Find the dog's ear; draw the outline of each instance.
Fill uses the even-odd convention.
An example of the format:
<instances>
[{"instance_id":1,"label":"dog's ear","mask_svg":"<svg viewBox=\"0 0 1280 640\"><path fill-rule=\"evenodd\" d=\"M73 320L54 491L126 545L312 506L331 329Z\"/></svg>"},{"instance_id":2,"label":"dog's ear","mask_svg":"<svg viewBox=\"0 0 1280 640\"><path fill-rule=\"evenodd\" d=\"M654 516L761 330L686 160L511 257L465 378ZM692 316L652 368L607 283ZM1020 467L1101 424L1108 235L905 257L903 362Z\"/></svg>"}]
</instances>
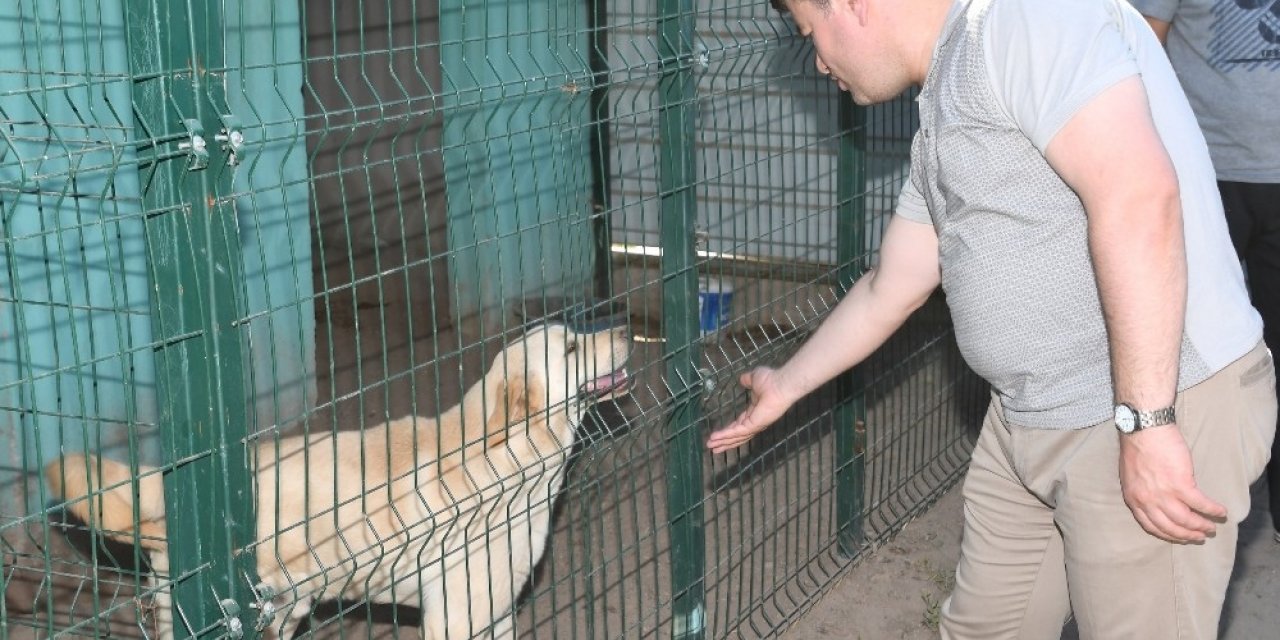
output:
<instances>
[{"instance_id":1,"label":"dog's ear","mask_svg":"<svg viewBox=\"0 0 1280 640\"><path fill-rule=\"evenodd\" d=\"M497 393L493 395L494 406L486 423L486 446L490 448L498 446L506 442L509 436L510 428L531 419L536 419L544 410L546 392L542 385L532 377L525 375L511 375L497 385Z\"/></svg>"}]
</instances>

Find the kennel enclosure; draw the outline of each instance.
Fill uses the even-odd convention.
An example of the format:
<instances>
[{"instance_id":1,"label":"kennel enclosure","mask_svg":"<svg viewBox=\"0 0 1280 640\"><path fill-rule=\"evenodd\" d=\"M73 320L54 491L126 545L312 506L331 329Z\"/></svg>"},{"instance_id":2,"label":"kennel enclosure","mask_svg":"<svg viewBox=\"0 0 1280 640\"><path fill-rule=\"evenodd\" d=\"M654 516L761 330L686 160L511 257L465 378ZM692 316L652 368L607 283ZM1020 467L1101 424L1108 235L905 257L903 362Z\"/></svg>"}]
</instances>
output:
<instances>
[{"instance_id":1,"label":"kennel enclosure","mask_svg":"<svg viewBox=\"0 0 1280 640\"><path fill-rule=\"evenodd\" d=\"M172 589L179 636L244 637L271 625L249 550L273 541L255 530L252 447L285 434L364 430L405 414L433 415L451 406L530 320L567 318L605 305L626 315L636 340L631 397L599 406L583 426L560 494L545 556L517 605L520 637L771 637L779 635L853 562L869 553L958 478L985 391L955 353L943 300L934 300L873 358L801 404L785 421L742 452L710 457L701 442L747 402L736 378L751 367L784 360L876 258L879 237L902 179L915 118L909 96L871 108L856 107L813 69L810 47L763 1L636 0L627 5L568 1L360 1L17 0L0 9L8 37L0 47L0 565L4 590L0 638L57 635L150 637L155 592ZM115 545L67 518L38 473L60 454L79 450L157 469L165 484L170 573L154 581L139 545ZM387 635L416 624L413 612L346 601L319 608L308 623L317 635ZM700 327L698 304L713 282L732 284L724 323Z\"/></svg>"}]
</instances>

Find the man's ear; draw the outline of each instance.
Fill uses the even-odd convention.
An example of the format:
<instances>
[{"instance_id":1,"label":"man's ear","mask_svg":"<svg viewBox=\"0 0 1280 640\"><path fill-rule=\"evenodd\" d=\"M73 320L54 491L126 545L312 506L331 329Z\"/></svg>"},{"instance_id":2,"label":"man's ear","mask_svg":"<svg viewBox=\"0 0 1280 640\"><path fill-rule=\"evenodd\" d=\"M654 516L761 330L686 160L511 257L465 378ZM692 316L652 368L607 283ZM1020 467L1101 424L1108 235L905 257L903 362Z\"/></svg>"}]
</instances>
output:
<instances>
[{"instance_id":1,"label":"man's ear","mask_svg":"<svg viewBox=\"0 0 1280 640\"><path fill-rule=\"evenodd\" d=\"M511 428L516 427L532 418L536 419L544 410L545 398L545 389L536 380L525 375L511 375L497 385L496 393L491 396L494 404L486 423L486 447L492 448L507 442Z\"/></svg>"},{"instance_id":2,"label":"man's ear","mask_svg":"<svg viewBox=\"0 0 1280 640\"><path fill-rule=\"evenodd\" d=\"M860 26L866 27L868 19L868 0L836 0L834 1L846 2L853 14L858 20Z\"/></svg>"}]
</instances>

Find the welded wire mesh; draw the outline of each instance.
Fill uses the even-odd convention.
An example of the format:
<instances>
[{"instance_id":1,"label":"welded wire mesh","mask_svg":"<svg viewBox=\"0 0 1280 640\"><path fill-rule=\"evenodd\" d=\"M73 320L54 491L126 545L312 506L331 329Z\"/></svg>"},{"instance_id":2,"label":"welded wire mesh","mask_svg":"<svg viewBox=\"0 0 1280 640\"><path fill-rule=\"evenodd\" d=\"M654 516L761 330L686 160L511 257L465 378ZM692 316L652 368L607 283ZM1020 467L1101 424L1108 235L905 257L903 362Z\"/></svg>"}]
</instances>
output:
<instances>
[{"instance_id":1,"label":"welded wire mesh","mask_svg":"<svg viewBox=\"0 0 1280 640\"><path fill-rule=\"evenodd\" d=\"M881 233L903 179L916 116L910 98L857 110L813 69L811 48L764 1L635 0L626 6L592 1L320 0L194 4L176 0L21 0L0 10L9 38L0 47L0 457L0 568L4 586L0 638L55 635L236 637L299 627L321 637L387 636L422 625L426 637L776 637L855 561L898 530L960 475L985 393L954 350L944 300L933 300L866 364L807 399L778 426L739 452L710 457L700 441L746 403L736 378L750 367L784 361L876 256ZM70 456L84 451L123 467Z\"/></svg>"},{"instance_id":2,"label":"welded wire mesh","mask_svg":"<svg viewBox=\"0 0 1280 640\"><path fill-rule=\"evenodd\" d=\"M144 220L136 175L118 176L120 164L137 162L137 142L132 136L128 68L103 52L121 43L123 21L98 7L38 7L29 3L0 7L0 23L7 34L0 49L0 241L0 452L0 547L4 592L0 634L13 633L23 622L85 635L129 632L118 614L134 614L133 597L146 590L145 576L129 569L142 563L143 554L122 546L78 552L87 537L63 537L41 510L46 497L35 474L51 447L63 443L82 449L98 449L126 460L155 439L154 374L145 264L127 257L144 252ZM120 567L118 571L96 571L98 565ZM50 20L59 8L67 12Z\"/></svg>"}]
</instances>

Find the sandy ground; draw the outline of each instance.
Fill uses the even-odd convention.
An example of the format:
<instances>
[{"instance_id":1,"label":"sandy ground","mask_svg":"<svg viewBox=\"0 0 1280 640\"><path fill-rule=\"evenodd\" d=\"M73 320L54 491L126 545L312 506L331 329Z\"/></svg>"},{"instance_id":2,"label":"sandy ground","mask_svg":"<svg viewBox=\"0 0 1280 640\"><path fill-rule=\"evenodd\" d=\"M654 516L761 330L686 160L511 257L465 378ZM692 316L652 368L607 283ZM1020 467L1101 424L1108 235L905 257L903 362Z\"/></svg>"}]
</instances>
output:
<instances>
[{"instance_id":1,"label":"sandy ground","mask_svg":"<svg viewBox=\"0 0 1280 640\"><path fill-rule=\"evenodd\" d=\"M962 524L962 502L958 483L921 517L911 522L894 540L856 566L783 637L787 640L922 639L937 638L937 607L949 591L959 553ZM1253 640L1276 637L1280 618L1280 546L1272 538L1264 484L1257 483L1253 489L1254 508L1242 525L1236 566L1224 612L1220 637L1224 640ZM1064 631L1063 640L1078 638L1071 624Z\"/></svg>"}]
</instances>

